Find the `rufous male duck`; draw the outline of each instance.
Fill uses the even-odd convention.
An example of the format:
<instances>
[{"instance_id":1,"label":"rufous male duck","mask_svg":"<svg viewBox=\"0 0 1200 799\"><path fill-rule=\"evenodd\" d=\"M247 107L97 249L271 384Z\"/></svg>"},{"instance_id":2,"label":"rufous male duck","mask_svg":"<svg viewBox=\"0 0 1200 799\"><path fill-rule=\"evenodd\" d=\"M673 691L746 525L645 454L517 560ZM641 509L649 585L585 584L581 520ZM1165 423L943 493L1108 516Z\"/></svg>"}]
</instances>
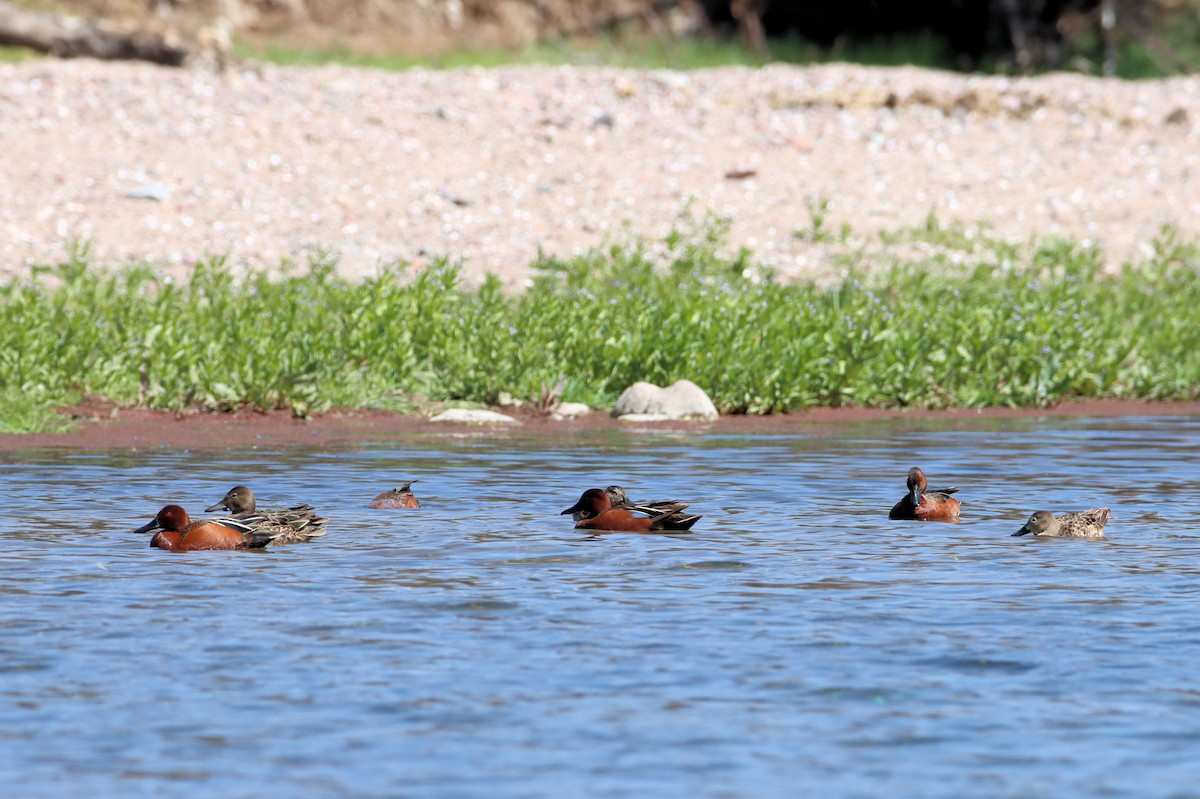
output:
<instances>
[{"instance_id":1,"label":"rufous male duck","mask_svg":"<svg viewBox=\"0 0 1200 799\"><path fill-rule=\"evenodd\" d=\"M211 550L238 550L262 548L284 533L285 529L275 526L264 529L255 526L255 518L245 521L230 519L208 519L192 521L185 509L177 505L167 505L160 510L151 522L132 531L139 534L159 529L151 539L150 546L176 552Z\"/></svg>"},{"instance_id":2,"label":"rufous male duck","mask_svg":"<svg viewBox=\"0 0 1200 799\"><path fill-rule=\"evenodd\" d=\"M636 511L645 513L650 512L648 516L634 516L634 509L627 507L615 507L609 494L599 488L586 490L575 505L561 512L561 515L583 513L583 517L577 520L575 527L579 529L601 530L625 532L680 532L688 530L700 519L699 515L684 516L682 521L672 520L672 516L688 506L683 503L667 503L652 512L648 506L637 506Z\"/></svg>"},{"instance_id":3,"label":"rufous male duck","mask_svg":"<svg viewBox=\"0 0 1200 799\"><path fill-rule=\"evenodd\" d=\"M623 508L636 513L641 513L654 518L664 513L670 514L664 519L663 530L687 530L700 519L700 515L682 513L689 505L677 500L636 503L632 502L623 488L617 485L611 485L603 489L613 508ZM572 513L572 518L577 521L590 517L591 509L586 509Z\"/></svg>"},{"instance_id":4,"label":"rufous male duck","mask_svg":"<svg viewBox=\"0 0 1200 799\"><path fill-rule=\"evenodd\" d=\"M919 520L923 521L955 519L959 517L961 506L959 501L950 496L959 490L955 487L933 490L929 490L926 476L919 467L913 467L908 472L906 484L909 493L894 505L889 514L889 520Z\"/></svg>"},{"instance_id":5,"label":"rufous male duck","mask_svg":"<svg viewBox=\"0 0 1200 799\"><path fill-rule=\"evenodd\" d=\"M249 523L258 531L265 532L269 527L281 528L281 534L270 542L275 546L308 541L326 534L327 519L316 514L314 506L303 504L285 508L257 510L255 495L252 490L242 484L231 489L220 502L204 509L208 513L224 510L232 514L231 518Z\"/></svg>"},{"instance_id":6,"label":"rufous male duck","mask_svg":"<svg viewBox=\"0 0 1200 799\"><path fill-rule=\"evenodd\" d=\"M370 503L370 508L378 509L420 508L420 503L409 487L418 480L411 480L403 483L396 488L378 494Z\"/></svg>"},{"instance_id":7,"label":"rufous male duck","mask_svg":"<svg viewBox=\"0 0 1200 799\"><path fill-rule=\"evenodd\" d=\"M1034 512L1022 528L1011 536L1016 537L1032 534L1037 537L1069 537L1091 539L1105 539L1103 531L1111 515L1110 508L1092 508L1085 511L1066 513L1056 516L1051 512L1045 510Z\"/></svg>"}]
</instances>

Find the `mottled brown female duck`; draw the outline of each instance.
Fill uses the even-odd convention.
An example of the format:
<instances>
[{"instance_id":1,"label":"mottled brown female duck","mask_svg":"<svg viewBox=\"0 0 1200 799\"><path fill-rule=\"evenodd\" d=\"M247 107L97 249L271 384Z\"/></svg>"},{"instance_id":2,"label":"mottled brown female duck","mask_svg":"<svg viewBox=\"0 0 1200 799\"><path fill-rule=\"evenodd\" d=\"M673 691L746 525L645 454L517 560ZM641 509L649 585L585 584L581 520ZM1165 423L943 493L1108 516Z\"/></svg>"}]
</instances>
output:
<instances>
[{"instance_id":1,"label":"mottled brown female duck","mask_svg":"<svg viewBox=\"0 0 1200 799\"><path fill-rule=\"evenodd\" d=\"M951 520L959 517L961 507L959 501L950 496L959 490L955 487L933 490L928 490L928 481L920 467L914 467L908 471L907 482L908 494L895 504L889 514L889 519L898 520Z\"/></svg>"},{"instance_id":2,"label":"mottled brown female duck","mask_svg":"<svg viewBox=\"0 0 1200 799\"><path fill-rule=\"evenodd\" d=\"M271 541L271 545L281 545L308 541L326 534L327 519L316 515L314 506L302 504L287 508L256 510L256 500L252 490L242 484L233 488L217 503L205 509L206 513L224 510L230 512L235 520L259 519L254 526L259 530L278 529L281 533Z\"/></svg>"},{"instance_id":3,"label":"mottled brown female duck","mask_svg":"<svg viewBox=\"0 0 1200 799\"><path fill-rule=\"evenodd\" d=\"M1034 512L1022 528L1011 536L1016 537L1031 534L1038 537L1070 537L1090 539L1105 539L1103 531L1111 515L1110 508L1092 508L1082 512L1070 512L1055 516L1052 512L1043 510Z\"/></svg>"},{"instance_id":4,"label":"mottled brown female duck","mask_svg":"<svg viewBox=\"0 0 1200 799\"><path fill-rule=\"evenodd\" d=\"M377 509L420 508L420 503L409 487L418 480L411 480L403 483L398 487L378 494L370 504L370 508Z\"/></svg>"}]
</instances>

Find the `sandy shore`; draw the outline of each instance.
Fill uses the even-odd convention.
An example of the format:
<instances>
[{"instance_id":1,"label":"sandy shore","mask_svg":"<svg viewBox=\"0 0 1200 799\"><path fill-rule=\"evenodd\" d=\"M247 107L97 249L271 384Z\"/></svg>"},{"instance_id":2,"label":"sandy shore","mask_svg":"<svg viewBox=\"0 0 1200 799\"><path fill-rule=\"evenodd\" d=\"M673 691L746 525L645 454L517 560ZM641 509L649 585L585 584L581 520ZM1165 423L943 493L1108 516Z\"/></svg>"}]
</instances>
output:
<instances>
[{"instance_id":1,"label":"sandy shore","mask_svg":"<svg viewBox=\"0 0 1200 799\"><path fill-rule=\"evenodd\" d=\"M731 219L731 247L747 246L787 276L832 270L825 245L800 241L793 232L809 224L808 203L828 199L830 227L847 223L862 234L919 223L931 210L943 218L987 222L1007 238L1058 233L1101 243L1113 262L1137 255L1165 222L1200 232L1200 77L1129 83L1067 75L1022 79L970 77L912 69L873 69L850 66L730 68L688 73L540 67L389 73L338 67L257 69L216 74L132 64L44 61L0 66L0 197L0 274L21 273L29 263L62 260L73 240L87 240L100 264L147 258L183 267L207 255L224 255L235 265L274 270L281 260L334 251L346 276L369 275L381 262L426 262L439 255L464 258L468 276L497 272L511 285L521 285L538 250L566 255L631 234L661 238L687 210L699 218L709 211Z\"/></svg>"},{"instance_id":2,"label":"sandy shore","mask_svg":"<svg viewBox=\"0 0 1200 799\"><path fill-rule=\"evenodd\" d=\"M615 431L688 432L722 434L836 434L861 423L952 429L1010 419L1030 419L1052 417L1098 417L1200 415L1200 402L1161 403L1119 400L1068 402L1046 409L985 408L981 409L915 410L847 408L817 408L801 413L770 416L724 416L712 423L662 423L634 426L622 423L599 411L572 421L556 421L517 409L498 409L521 420L521 425L503 427L452 425L384 411L333 411L302 420L283 412L196 413L184 415L141 409L117 409L100 401L65 411L79 417L82 426L64 434L0 434L0 452L14 453L51 448L84 451L171 449L263 449L352 446L366 442L383 442L466 435L498 437L524 442L552 442L559 444L572 437L603 436Z\"/></svg>"}]
</instances>

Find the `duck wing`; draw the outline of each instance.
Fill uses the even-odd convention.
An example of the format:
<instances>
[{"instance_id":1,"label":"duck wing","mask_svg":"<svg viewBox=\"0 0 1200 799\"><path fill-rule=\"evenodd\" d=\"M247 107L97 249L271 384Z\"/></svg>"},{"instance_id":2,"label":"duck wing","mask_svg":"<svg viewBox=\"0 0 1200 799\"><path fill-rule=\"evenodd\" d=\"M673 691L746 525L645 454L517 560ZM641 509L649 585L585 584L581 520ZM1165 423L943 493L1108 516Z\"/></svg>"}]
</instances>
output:
<instances>
[{"instance_id":1,"label":"duck wing","mask_svg":"<svg viewBox=\"0 0 1200 799\"><path fill-rule=\"evenodd\" d=\"M312 505L301 504L289 508L269 509L256 512L252 514L238 514L236 518L241 521L250 523L257 533L270 536L269 542L278 545L308 541L326 534L327 519L317 515Z\"/></svg>"},{"instance_id":2,"label":"duck wing","mask_svg":"<svg viewBox=\"0 0 1200 799\"><path fill-rule=\"evenodd\" d=\"M1085 511L1065 513L1059 517L1060 524L1067 529L1076 530L1091 528L1098 532L1103 530L1111 516L1111 511L1107 508L1091 508Z\"/></svg>"}]
</instances>

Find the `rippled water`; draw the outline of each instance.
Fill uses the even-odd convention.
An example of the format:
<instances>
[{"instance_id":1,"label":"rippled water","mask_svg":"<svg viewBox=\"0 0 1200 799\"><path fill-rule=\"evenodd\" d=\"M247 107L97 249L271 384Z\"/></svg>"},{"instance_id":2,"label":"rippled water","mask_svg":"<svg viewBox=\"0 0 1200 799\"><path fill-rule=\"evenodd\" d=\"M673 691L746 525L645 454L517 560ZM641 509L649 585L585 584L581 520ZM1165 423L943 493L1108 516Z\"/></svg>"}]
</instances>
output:
<instances>
[{"instance_id":1,"label":"rippled water","mask_svg":"<svg viewBox=\"0 0 1200 799\"><path fill-rule=\"evenodd\" d=\"M5 797L520 796L759 796L930 797L1058 795L1200 797L1200 420L1190 418L1012 420L957 424L873 423L804 435L613 434L564 438L558 445L507 437L442 438L339 450L5 455L0 472L8 510L0 520L0 780ZM331 532L319 542L260 553L164 554L129 532L171 499L199 511L237 482L251 483L264 504L310 500L331 518ZM691 536L584 535L558 514L586 488L615 482L639 499L686 497L705 517ZM965 515L960 525L888 522L887 509L903 494L905 470L918 463L939 484L960 485ZM1010 538L1034 509L1073 510L1095 505L1114 508L1106 542ZM416 511L367 511L373 493L411 476L426 507Z\"/></svg>"}]
</instances>

